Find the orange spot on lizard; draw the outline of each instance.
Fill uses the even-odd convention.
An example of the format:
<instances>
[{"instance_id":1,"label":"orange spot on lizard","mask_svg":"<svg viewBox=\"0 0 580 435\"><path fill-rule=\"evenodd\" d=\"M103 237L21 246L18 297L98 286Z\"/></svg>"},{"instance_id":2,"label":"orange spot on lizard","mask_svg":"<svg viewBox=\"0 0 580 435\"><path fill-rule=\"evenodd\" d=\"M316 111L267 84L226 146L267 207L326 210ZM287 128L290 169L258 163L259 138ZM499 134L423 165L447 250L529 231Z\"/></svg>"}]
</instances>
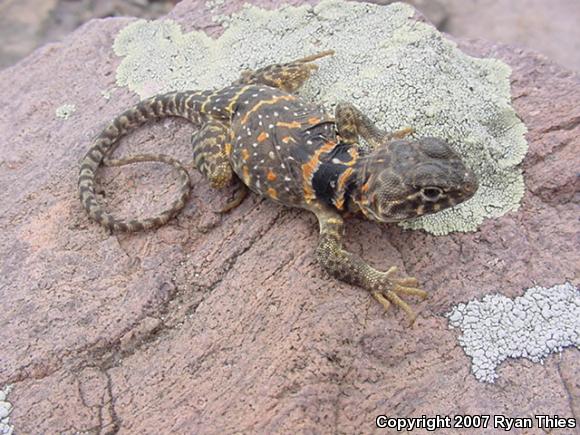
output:
<instances>
[{"instance_id":1,"label":"orange spot on lizard","mask_svg":"<svg viewBox=\"0 0 580 435\"><path fill-rule=\"evenodd\" d=\"M276 123L276 126L280 127L293 128L298 128L302 125L300 123L296 121L290 122L284 122L280 121Z\"/></svg>"},{"instance_id":2,"label":"orange spot on lizard","mask_svg":"<svg viewBox=\"0 0 580 435\"><path fill-rule=\"evenodd\" d=\"M277 191L273 188L269 188L267 191L267 193L271 198L276 199L277 199L278 195Z\"/></svg>"},{"instance_id":3,"label":"orange spot on lizard","mask_svg":"<svg viewBox=\"0 0 580 435\"><path fill-rule=\"evenodd\" d=\"M242 170L243 180L246 185L249 185L251 178L249 169L247 166L243 166Z\"/></svg>"},{"instance_id":4,"label":"orange spot on lizard","mask_svg":"<svg viewBox=\"0 0 580 435\"><path fill-rule=\"evenodd\" d=\"M270 168L267 174L267 179L270 181L275 181L277 178L277 176Z\"/></svg>"}]
</instances>

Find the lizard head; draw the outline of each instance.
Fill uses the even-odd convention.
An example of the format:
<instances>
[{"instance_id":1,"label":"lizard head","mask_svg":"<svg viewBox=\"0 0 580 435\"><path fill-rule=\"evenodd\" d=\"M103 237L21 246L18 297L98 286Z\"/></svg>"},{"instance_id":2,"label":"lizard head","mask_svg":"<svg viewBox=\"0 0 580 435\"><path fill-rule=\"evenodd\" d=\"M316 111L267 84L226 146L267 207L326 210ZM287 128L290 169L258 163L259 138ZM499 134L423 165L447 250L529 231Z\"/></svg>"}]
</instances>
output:
<instances>
[{"instance_id":1,"label":"lizard head","mask_svg":"<svg viewBox=\"0 0 580 435\"><path fill-rule=\"evenodd\" d=\"M394 222L437 212L461 203L472 197L478 188L478 183L474 174L446 142L436 138L423 138L416 140L394 140L377 147L370 153L358 160L357 177L359 189L354 201L367 218L381 222Z\"/></svg>"}]
</instances>

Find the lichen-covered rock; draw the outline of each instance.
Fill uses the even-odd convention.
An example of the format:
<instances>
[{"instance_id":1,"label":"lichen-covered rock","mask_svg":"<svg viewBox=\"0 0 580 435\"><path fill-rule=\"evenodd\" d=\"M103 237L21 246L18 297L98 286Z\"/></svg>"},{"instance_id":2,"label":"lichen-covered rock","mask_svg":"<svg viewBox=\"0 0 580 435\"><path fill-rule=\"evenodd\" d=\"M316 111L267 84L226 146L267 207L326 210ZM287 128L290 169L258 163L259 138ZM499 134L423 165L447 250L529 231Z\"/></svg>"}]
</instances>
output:
<instances>
[{"instance_id":1,"label":"lichen-covered rock","mask_svg":"<svg viewBox=\"0 0 580 435\"><path fill-rule=\"evenodd\" d=\"M194 176L195 189L187 207L174 221L156 231L131 235L111 235L88 220L76 196L77 164L104 123L140 98L131 91L116 86L115 72L122 60L112 50L117 33L135 20L125 18L91 21L62 42L46 46L13 67L0 72L0 326L0 387L12 384L10 423L16 433L92 432L151 433L223 433L372 432L376 414L405 416L503 413L508 408L523 416L538 414L579 415L577 378L580 367L578 350L565 350L559 358L547 357L543 366L529 362L503 362L495 385L481 385L470 373L469 363L445 317L453 305L498 292L512 299L536 284L546 288L568 281L578 286L578 182L576 174L580 111L580 79L540 56L516 49L477 42L459 44L471 56L501 59L511 67L511 94L516 111L528 129L529 150L523 162L525 193L519 210L485 221L476 232L438 236L355 220L349 226L348 245L381 268L397 264L405 273L417 276L433 296L417 306L421 314L413 329L406 328L404 314L395 311L385 314L368 294L325 275L314 260L317 229L313 216L252 197L226 217L215 213L227 200L227 193L213 192L198 174ZM174 198L172 171L153 164L102 171L107 207L128 215L148 215ZM162 151L188 162L191 128L185 121L171 120L139 130L125 140L120 153ZM202 1L183 0L169 17L184 26L184 34L198 27L217 33L210 11L227 12L243 3L234 0L208 9ZM54 115L65 103L77 107L65 120ZM264 50L264 61L272 60L275 52ZM276 4L265 0L254 3L274 8ZM236 71L224 71L224 80Z\"/></svg>"},{"instance_id":2,"label":"lichen-covered rock","mask_svg":"<svg viewBox=\"0 0 580 435\"><path fill-rule=\"evenodd\" d=\"M509 67L496 59L478 59L466 55L430 25L409 19L416 13L413 8L402 3L386 7L362 3L346 3L341 0L325 0L315 6L287 7L273 12L250 6L237 15L220 18L228 27L216 41L200 31L184 33L176 22L163 20L152 22L140 20L122 30L115 40L114 50L123 60L117 70L117 85L129 87L143 98L167 91L223 87L235 80L241 70L294 59L326 49L336 50L336 56L322 62L320 69L300 93L303 97L326 105L331 114L338 101L351 101L384 128L393 131L412 125L418 136L433 136L443 138L452 144L477 174L480 187L473 199L452 209L401 224L406 228L420 228L439 235L455 231L473 231L487 218L500 216L518 208L524 189L520 164L528 148L524 136L525 128L510 105Z\"/></svg>"}]
</instances>

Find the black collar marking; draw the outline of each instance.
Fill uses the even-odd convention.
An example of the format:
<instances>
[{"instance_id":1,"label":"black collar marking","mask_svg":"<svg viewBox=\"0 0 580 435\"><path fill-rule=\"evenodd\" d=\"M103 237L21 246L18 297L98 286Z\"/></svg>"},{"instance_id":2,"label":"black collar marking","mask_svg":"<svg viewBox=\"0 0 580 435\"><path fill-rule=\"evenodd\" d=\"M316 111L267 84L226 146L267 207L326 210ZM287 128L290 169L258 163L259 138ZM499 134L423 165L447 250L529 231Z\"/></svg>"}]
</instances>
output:
<instances>
[{"instance_id":1,"label":"black collar marking","mask_svg":"<svg viewBox=\"0 0 580 435\"><path fill-rule=\"evenodd\" d=\"M351 162L354 157L347 151L354 145L342 143L340 143L328 153L321 156L321 162L318 168L312 178L312 185L317 199L334 208L333 200L339 198L335 198L338 180L345 170L350 167L347 163ZM348 204L348 199L353 189L352 183L350 183L345 190L344 205Z\"/></svg>"}]
</instances>

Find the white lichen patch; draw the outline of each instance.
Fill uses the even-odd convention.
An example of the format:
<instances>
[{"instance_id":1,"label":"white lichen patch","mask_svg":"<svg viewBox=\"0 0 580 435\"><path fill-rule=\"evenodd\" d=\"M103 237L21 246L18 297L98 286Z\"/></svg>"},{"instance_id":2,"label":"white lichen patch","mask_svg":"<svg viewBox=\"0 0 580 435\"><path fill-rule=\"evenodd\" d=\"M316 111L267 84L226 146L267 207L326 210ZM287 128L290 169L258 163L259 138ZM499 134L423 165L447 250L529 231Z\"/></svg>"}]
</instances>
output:
<instances>
[{"instance_id":1,"label":"white lichen patch","mask_svg":"<svg viewBox=\"0 0 580 435\"><path fill-rule=\"evenodd\" d=\"M385 6L336 0L325 0L315 6L283 7L276 11L267 11L251 6L244 7L238 14L220 20L229 26L217 41L200 32L183 33L178 24L170 21L138 21L121 30L114 44L115 53L125 57L117 71L117 84L131 88L142 97L172 90L201 89L225 86L237 78L241 70L287 61L328 49L335 49L336 56L318 61L320 69L299 93L306 99L323 104L331 111L338 101L352 102L384 129L394 130L409 126L416 130L416 137L435 136L450 142L479 176L480 188L473 199L455 208L402 224L407 228L424 229L434 234L444 234L454 231L474 231L485 218L496 217L517 209L524 191L523 175L518 167L526 153L525 128L510 105L509 67L498 60L473 58L465 54L431 26L412 19L414 9L402 3Z\"/></svg>"},{"instance_id":2,"label":"white lichen patch","mask_svg":"<svg viewBox=\"0 0 580 435\"><path fill-rule=\"evenodd\" d=\"M100 92L102 96L105 100L109 101L112 95L111 91L109 90L104 90Z\"/></svg>"},{"instance_id":3,"label":"white lichen patch","mask_svg":"<svg viewBox=\"0 0 580 435\"><path fill-rule=\"evenodd\" d=\"M73 104L64 104L60 106L55 110L55 114L57 118L66 119L64 120L69 119L72 114L76 111L76 106Z\"/></svg>"},{"instance_id":4,"label":"white lichen patch","mask_svg":"<svg viewBox=\"0 0 580 435\"><path fill-rule=\"evenodd\" d=\"M549 355L572 345L580 350L580 293L570 282L550 288L536 287L527 290L524 295L513 300L500 295L489 295L484 297L482 301L472 301L466 304L459 304L446 315L451 328L459 328L463 331L458 341L472 361L472 372L479 381L493 383L497 377L496 367L508 358L525 358L537 363L542 361Z\"/></svg>"},{"instance_id":5,"label":"white lichen patch","mask_svg":"<svg viewBox=\"0 0 580 435\"><path fill-rule=\"evenodd\" d=\"M213 10L225 4L225 0L207 0L205 3L206 7L211 10Z\"/></svg>"},{"instance_id":6,"label":"white lichen patch","mask_svg":"<svg viewBox=\"0 0 580 435\"><path fill-rule=\"evenodd\" d=\"M14 427L10 423L10 418L9 416L12 411L13 407L11 403L7 401L7 397L11 390L13 386L8 385L0 390L0 435L12 435L14 432Z\"/></svg>"}]
</instances>

